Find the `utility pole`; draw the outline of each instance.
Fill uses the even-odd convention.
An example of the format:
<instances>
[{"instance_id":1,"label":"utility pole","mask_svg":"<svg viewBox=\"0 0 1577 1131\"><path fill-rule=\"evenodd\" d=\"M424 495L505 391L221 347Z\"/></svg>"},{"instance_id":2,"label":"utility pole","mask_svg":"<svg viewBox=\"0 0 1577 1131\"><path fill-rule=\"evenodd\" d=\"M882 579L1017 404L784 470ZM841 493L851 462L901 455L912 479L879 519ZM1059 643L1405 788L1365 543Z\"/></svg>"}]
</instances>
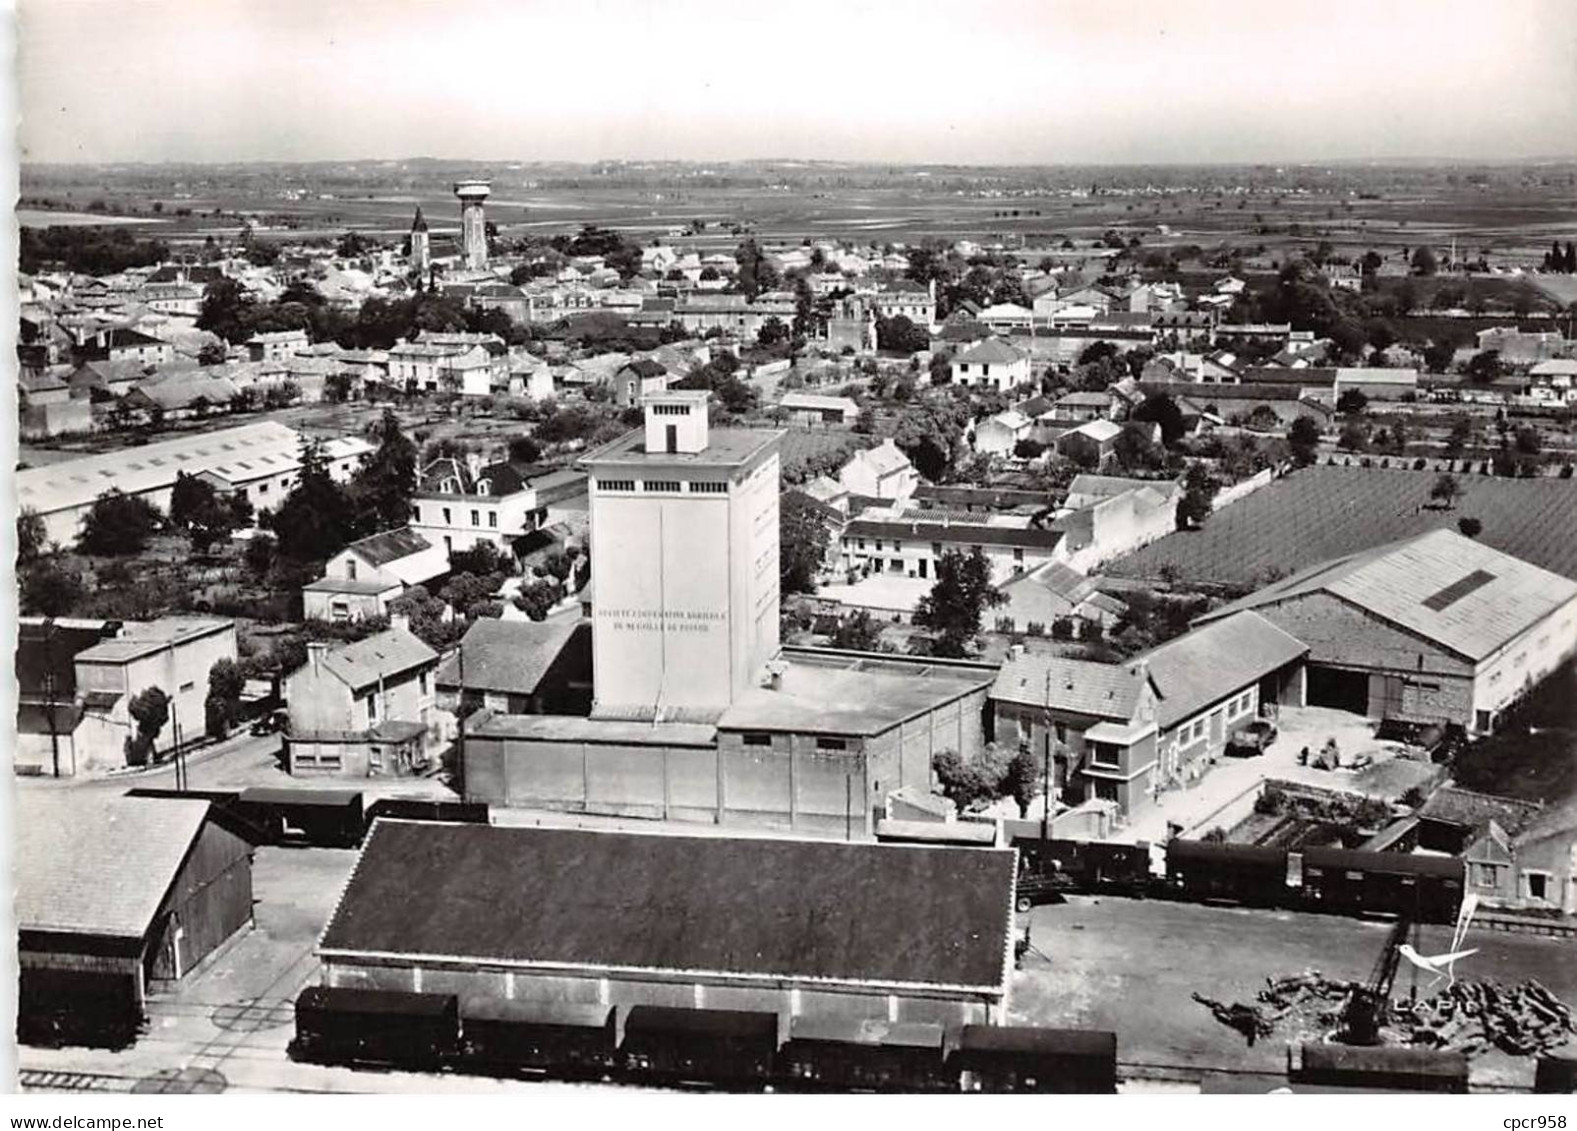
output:
<instances>
[{"instance_id":1,"label":"utility pole","mask_svg":"<svg viewBox=\"0 0 1577 1131\"><path fill-rule=\"evenodd\" d=\"M1045 741L1043 767L1043 792L1042 805L1043 811L1041 837L1042 842L1048 839L1051 768L1052 724L1050 716L1051 688L1051 673L1049 667L1046 676L1045 701L1046 712L1045 725Z\"/></svg>"},{"instance_id":2,"label":"utility pole","mask_svg":"<svg viewBox=\"0 0 1577 1131\"><path fill-rule=\"evenodd\" d=\"M53 617L44 619L45 670L44 681L47 721L51 742L53 770L53 776L58 779L60 775L60 758L58 728L55 714L56 702L56 679L54 669L54 656L53 643L55 631L55 622Z\"/></svg>"},{"instance_id":3,"label":"utility pole","mask_svg":"<svg viewBox=\"0 0 1577 1131\"><path fill-rule=\"evenodd\" d=\"M853 775L846 765L845 779L846 783L846 841L852 841L852 785Z\"/></svg>"}]
</instances>

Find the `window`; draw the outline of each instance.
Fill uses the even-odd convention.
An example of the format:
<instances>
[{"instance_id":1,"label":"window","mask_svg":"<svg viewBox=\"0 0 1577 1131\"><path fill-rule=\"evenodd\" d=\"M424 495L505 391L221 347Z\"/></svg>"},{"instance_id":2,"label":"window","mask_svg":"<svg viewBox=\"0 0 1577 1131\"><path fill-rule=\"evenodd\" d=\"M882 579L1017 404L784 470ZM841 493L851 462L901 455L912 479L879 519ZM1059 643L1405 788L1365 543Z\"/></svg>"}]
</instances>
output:
<instances>
[{"instance_id":1,"label":"window","mask_svg":"<svg viewBox=\"0 0 1577 1131\"><path fill-rule=\"evenodd\" d=\"M413 506L412 511L412 517L415 522L421 522L421 515L420 508Z\"/></svg>"},{"instance_id":2,"label":"window","mask_svg":"<svg viewBox=\"0 0 1577 1131\"><path fill-rule=\"evenodd\" d=\"M642 490L649 493L658 492L679 493L682 485L677 481L655 481L649 480L643 482Z\"/></svg>"},{"instance_id":3,"label":"window","mask_svg":"<svg viewBox=\"0 0 1577 1131\"><path fill-rule=\"evenodd\" d=\"M347 559L345 564L346 572L346 579L352 581L357 580L358 570L358 562L354 559Z\"/></svg>"},{"instance_id":4,"label":"window","mask_svg":"<svg viewBox=\"0 0 1577 1131\"><path fill-rule=\"evenodd\" d=\"M728 489L728 482L718 481L692 481L689 486L690 492L695 493L726 494Z\"/></svg>"},{"instance_id":5,"label":"window","mask_svg":"<svg viewBox=\"0 0 1577 1131\"><path fill-rule=\"evenodd\" d=\"M496 512L490 512L488 516L489 520L488 524L490 528L497 528L498 524L498 516Z\"/></svg>"},{"instance_id":6,"label":"window","mask_svg":"<svg viewBox=\"0 0 1577 1131\"><path fill-rule=\"evenodd\" d=\"M866 540L862 538L858 540L858 547L861 551L866 549Z\"/></svg>"},{"instance_id":7,"label":"window","mask_svg":"<svg viewBox=\"0 0 1577 1131\"><path fill-rule=\"evenodd\" d=\"M846 742L844 739L825 737L818 737L816 741L816 746L818 750L832 751L842 751L846 749Z\"/></svg>"},{"instance_id":8,"label":"window","mask_svg":"<svg viewBox=\"0 0 1577 1131\"><path fill-rule=\"evenodd\" d=\"M426 694L429 690L429 678L427 672L421 672L418 676L419 693Z\"/></svg>"},{"instance_id":9,"label":"window","mask_svg":"<svg viewBox=\"0 0 1577 1131\"><path fill-rule=\"evenodd\" d=\"M444 524L452 524L451 509L447 507L442 509L442 518Z\"/></svg>"},{"instance_id":10,"label":"window","mask_svg":"<svg viewBox=\"0 0 1577 1131\"><path fill-rule=\"evenodd\" d=\"M1121 764L1119 747L1110 743L1095 742L1090 745L1091 761L1093 765L1111 768L1119 768Z\"/></svg>"},{"instance_id":11,"label":"window","mask_svg":"<svg viewBox=\"0 0 1577 1131\"><path fill-rule=\"evenodd\" d=\"M195 684L194 681L188 681L179 685L179 692L187 692L192 690Z\"/></svg>"},{"instance_id":12,"label":"window","mask_svg":"<svg viewBox=\"0 0 1577 1131\"><path fill-rule=\"evenodd\" d=\"M689 415L689 405L657 404L650 407L654 415L682 416Z\"/></svg>"},{"instance_id":13,"label":"window","mask_svg":"<svg viewBox=\"0 0 1577 1131\"><path fill-rule=\"evenodd\" d=\"M375 722L378 717L378 709L377 696L374 694L368 696L368 716L369 722Z\"/></svg>"},{"instance_id":14,"label":"window","mask_svg":"<svg viewBox=\"0 0 1577 1131\"><path fill-rule=\"evenodd\" d=\"M480 496L486 496L490 494L490 481L485 479L477 481L476 488L476 493Z\"/></svg>"},{"instance_id":15,"label":"window","mask_svg":"<svg viewBox=\"0 0 1577 1131\"><path fill-rule=\"evenodd\" d=\"M941 542L932 542L932 553L937 557L941 557L943 553L943 548Z\"/></svg>"},{"instance_id":16,"label":"window","mask_svg":"<svg viewBox=\"0 0 1577 1131\"><path fill-rule=\"evenodd\" d=\"M259 495L267 494L269 490L269 486L266 482L259 485L258 490Z\"/></svg>"},{"instance_id":17,"label":"window","mask_svg":"<svg viewBox=\"0 0 1577 1131\"><path fill-rule=\"evenodd\" d=\"M1067 727L1065 723L1059 721L1054 724L1054 730L1057 742L1064 744L1067 742Z\"/></svg>"},{"instance_id":18,"label":"window","mask_svg":"<svg viewBox=\"0 0 1577 1131\"><path fill-rule=\"evenodd\" d=\"M473 509L471 512L471 523L474 527L481 525L480 518L480 514L479 510Z\"/></svg>"},{"instance_id":19,"label":"window","mask_svg":"<svg viewBox=\"0 0 1577 1131\"><path fill-rule=\"evenodd\" d=\"M902 549L900 541L894 540L892 548L894 552L901 552Z\"/></svg>"},{"instance_id":20,"label":"window","mask_svg":"<svg viewBox=\"0 0 1577 1131\"><path fill-rule=\"evenodd\" d=\"M1474 863L1473 868L1473 883L1477 886L1491 888L1498 886L1499 878L1499 866L1487 863Z\"/></svg>"},{"instance_id":21,"label":"window","mask_svg":"<svg viewBox=\"0 0 1577 1131\"><path fill-rule=\"evenodd\" d=\"M607 491L635 491L635 482L632 480L599 480L597 485L600 490Z\"/></svg>"},{"instance_id":22,"label":"window","mask_svg":"<svg viewBox=\"0 0 1577 1131\"><path fill-rule=\"evenodd\" d=\"M742 744L746 746L763 747L771 747L771 738L770 734L764 733L746 733L742 735Z\"/></svg>"},{"instance_id":23,"label":"window","mask_svg":"<svg viewBox=\"0 0 1577 1131\"><path fill-rule=\"evenodd\" d=\"M1547 900L1549 887L1548 882L1550 878L1548 874L1537 872L1524 872L1527 882L1527 894L1529 898L1541 901Z\"/></svg>"}]
</instances>

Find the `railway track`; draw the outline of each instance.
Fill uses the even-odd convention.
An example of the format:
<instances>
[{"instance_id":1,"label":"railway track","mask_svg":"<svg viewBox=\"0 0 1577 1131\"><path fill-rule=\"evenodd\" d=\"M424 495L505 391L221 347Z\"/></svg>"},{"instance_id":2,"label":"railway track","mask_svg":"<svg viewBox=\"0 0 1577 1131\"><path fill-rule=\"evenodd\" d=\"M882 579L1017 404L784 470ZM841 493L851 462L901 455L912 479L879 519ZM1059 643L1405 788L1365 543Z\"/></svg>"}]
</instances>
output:
<instances>
[{"instance_id":1,"label":"railway track","mask_svg":"<svg viewBox=\"0 0 1577 1131\"><path fill-rule=\"evenodd\" d=\"M72 1093L95 1092L129 1092L136 1083L136 1078L104 1073L60 1071L33 1069L20 1069L18 1075L19 1089L24 1092Z\"/></svg>"}]
</instances>

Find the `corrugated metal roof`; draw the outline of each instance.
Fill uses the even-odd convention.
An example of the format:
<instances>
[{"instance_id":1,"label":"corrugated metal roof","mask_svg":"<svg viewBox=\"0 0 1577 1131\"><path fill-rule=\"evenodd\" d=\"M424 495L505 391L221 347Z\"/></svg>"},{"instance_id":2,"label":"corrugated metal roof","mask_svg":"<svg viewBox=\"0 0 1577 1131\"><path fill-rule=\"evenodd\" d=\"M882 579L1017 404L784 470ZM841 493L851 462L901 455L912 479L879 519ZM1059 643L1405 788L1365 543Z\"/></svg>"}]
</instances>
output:
<instances>
[{"instance_id":1,"label":"corrugated metal roof","mask_svg":"<svg viewBox=\"0 0 1577 1131\"><path fill-rule=\"evenodd\" d=\"M19 790L16 812L16 918L19 929L141 938L147 931L207 815L210 803L200 800L89 796L80 791Z\"/></svg>"},{"instance_id":2,"label":"corrugated metal roof","mask_svg":"<svg viewBox=\"0 0 1577 1131\"><path fill-rule=\"evenodd\" d=\"M1450 530L1438 529L1398 542L1316 565L1211 614L1209 620L1243 609L1265 607L1323 590L1395 625L1432 641L1468 659L1481 660L1576 596L1577 583Z\"/></svg>"}]
</instances>

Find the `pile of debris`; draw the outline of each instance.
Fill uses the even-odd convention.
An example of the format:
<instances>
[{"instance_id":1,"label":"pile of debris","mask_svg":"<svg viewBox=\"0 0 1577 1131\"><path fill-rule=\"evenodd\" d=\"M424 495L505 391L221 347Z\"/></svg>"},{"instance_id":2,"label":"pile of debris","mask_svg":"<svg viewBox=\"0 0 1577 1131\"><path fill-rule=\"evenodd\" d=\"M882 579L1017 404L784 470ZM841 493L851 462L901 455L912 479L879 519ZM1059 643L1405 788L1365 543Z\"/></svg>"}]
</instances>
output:
<instances>
[{"instance_id":1,"label":"pile of debris","mask_svg":"<svg viewBox=\"0 0 1577 1131\"><path fill-rule=\"evenodd\" d=\"M1492 1047L1515 1056L1538 1055L1563 1045L1577 1035L1573 1010L1537 981L1530 980L1509 988L1493 982L1461 981L1417 1003L1394 1002L1390 1024L1381 1031L1387 1043L1453 1050L1473 1055ZM1255 1004L1221 1003L1194 993L1194 1000L1209 1008L1218 1021L1244 1034L1250 1044L1283 1028L1295 1039L1322 1037L1341 1027L1347 1003L1360 984L1328 979L1315 970L1294 976L1267 980L1267 986L1257 994Z\"/></svg>"},{"instance_id":2,"label":"pile of debris","mask_svg":"<svg viewBox=\"0 0 1577 1131\"><path fill-rule=\"evenodd\" d=\"M1531 979L1511 988L1492 982L1458 982L1438 994L1414 1004L1398 1003L1393 1010L1394 1024L1408 1034L1409 1043L1428 1047L1447 1048L1473 1054L1492 1047L1515 1056L1537 1055L1563 1045L1577 1033L1572 1010L1539 982Z\"/></svg>"}]
</instances>

